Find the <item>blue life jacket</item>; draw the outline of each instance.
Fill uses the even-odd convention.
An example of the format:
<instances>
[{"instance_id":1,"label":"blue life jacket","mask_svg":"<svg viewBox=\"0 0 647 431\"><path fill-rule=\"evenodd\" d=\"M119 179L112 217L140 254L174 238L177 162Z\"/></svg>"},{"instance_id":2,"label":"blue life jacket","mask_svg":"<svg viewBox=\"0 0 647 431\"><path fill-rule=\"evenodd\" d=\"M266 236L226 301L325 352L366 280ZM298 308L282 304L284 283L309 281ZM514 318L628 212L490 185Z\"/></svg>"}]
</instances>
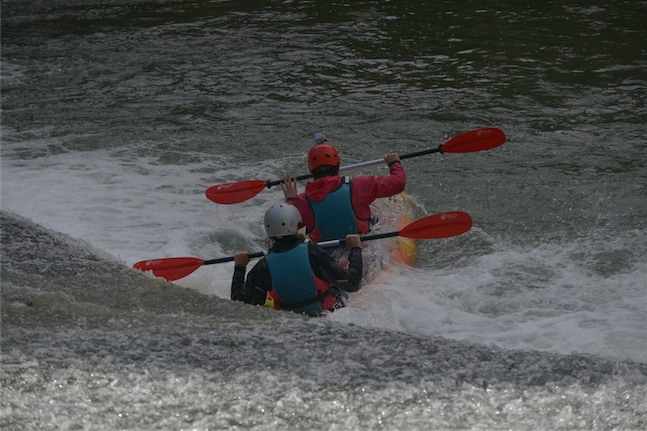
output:
<instances>
[{"instance_id":1,"label":"blue life jacket","mask_svg":"<svg viewBox=\"0 0 647 431\"><path fill-rule=\"evenodd\" d=\"M315 224L323 240L328 240L343 239L349 234L353 234L357 233L356 221L351 199L351 188L350 177L344 177L341 185L335 190L331 192L320 202L316 202L308 199L314 214Z\"/></svg>"},{"instance_id":2,"label":"blue life jacket","mask_svg":"<svg viewBox=\"0 0 647 431\"><path fill-rule=\"evenodd\" d=\"M264 257L270 272L273 288L280 302L274 308L290 310L300 314L313 315L319 314L323 311L320 301L328 295L328 291L318 292L314 274L309 259L308 243L301 243L291 249L280 252L270 252Z\"/></svg>"}]
</instances>

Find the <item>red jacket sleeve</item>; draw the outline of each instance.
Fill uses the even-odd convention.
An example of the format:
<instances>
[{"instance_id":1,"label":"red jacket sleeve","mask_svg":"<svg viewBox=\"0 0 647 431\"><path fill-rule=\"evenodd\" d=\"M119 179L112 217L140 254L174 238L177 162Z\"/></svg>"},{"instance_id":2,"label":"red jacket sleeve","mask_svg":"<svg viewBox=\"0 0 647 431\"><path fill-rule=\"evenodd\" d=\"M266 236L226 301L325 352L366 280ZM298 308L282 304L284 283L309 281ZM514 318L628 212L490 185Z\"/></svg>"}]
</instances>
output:
<instances>
[{"instance_id":1,"label":"red jacket sleeve","mask_svg":"<svg viewBox=\"0 0 647 431\"><path fill-rule=\"evenodd\" d=\"M370 204L378 198L382 198L392 196L400 193L404 190L406 183L406 178L403 166L399 161L390 166L390 176L361 176L353 178L352 183L352 199L353 207L357 216L362 219L368 219L370 216Z\"/></svg>"}]
</instances>

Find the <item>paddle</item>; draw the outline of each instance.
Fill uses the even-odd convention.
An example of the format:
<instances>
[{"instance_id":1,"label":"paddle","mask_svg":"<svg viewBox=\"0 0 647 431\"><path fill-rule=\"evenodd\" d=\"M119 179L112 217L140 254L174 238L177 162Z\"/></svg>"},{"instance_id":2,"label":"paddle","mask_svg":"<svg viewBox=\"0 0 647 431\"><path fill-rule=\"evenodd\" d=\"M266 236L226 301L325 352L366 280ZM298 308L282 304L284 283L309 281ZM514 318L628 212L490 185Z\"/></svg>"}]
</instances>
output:
<instances>
[{"instance_id":1,"label":"paddle","mask_svg":"<svg viewBox=\"0 0 647 431\"><path fill-rule=\"evenodd\" d=\"M437 239L453 237L466 232L472 227L472 220L469 214L459 211L451 211L424 217L409 224L399 231L380 233L361 236L362 241L366 241L397 236L415 239ZM172 281L185 277L204 265L216 264L233 261L233 256L204 260L199 258L189 257L164 258L141 261L134 264L134 268L144 271L152 271L154 275ZM327 248L345 245L345 238L317 243L321 246ZM263 252L250 253L249 258L256 258L264 256Z\"/></svg>"},{"instance_id":2,"label":"paddle","mask_svg":"<svg viewBox=\"0 0 647 431\"><path fill-rule=\"evenodd\" d=\"M504 132L497 128L482 128L463 133L453 138L436 148L400 155L401 160L434 153L468 153L488 150L502 145L506 139ZM221 204L233 204L242 202L252 198L266 188L281 184L285 180L248 180L239 182L220 184L209 187L206 191L206 195L209 200ZM351 165L340 167L340 172L352 169L385 163L383 158ZM313 177L310 173L296 177L296 180L304 180Z\"/></svg>"}]
</instances>

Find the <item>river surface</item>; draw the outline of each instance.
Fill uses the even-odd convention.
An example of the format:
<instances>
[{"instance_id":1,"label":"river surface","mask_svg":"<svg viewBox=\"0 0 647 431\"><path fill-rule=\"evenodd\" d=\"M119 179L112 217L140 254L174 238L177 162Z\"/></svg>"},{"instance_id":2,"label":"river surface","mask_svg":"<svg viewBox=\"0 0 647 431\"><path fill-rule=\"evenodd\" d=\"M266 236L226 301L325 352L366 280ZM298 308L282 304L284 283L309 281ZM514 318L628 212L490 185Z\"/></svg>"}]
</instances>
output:
<instances>
[{"instance_id":1,"label":"river surface","mask_svg":"<svg viewBox=\"0 0 647 431\"><path fill-rule=\"evenodd\" d=\"M451 1L176 1L2 0L1 5L1 103L2 319L0 425L7 430L66 429L644 429L647 425L647 73L646 1L455 2ZM307 174L306 157L314 130L323 129L346 165L437 147L456 135L482 127L498 127L507 134L505 145L481 153L429 155L403 161L415 217L458 209L471 214L475 227L454 239L419 241L416 267L391 266L353 295L347 308L315 320L229 301L232 264L207 265L171 285L131 269L137 260L189 255L206 259L265 249L262 214L283 195L275 186L237 205L216 205L203 192L213 184ZM380 165L348 173L384 175L387 167Z\"/></svg>"}]
</instances>

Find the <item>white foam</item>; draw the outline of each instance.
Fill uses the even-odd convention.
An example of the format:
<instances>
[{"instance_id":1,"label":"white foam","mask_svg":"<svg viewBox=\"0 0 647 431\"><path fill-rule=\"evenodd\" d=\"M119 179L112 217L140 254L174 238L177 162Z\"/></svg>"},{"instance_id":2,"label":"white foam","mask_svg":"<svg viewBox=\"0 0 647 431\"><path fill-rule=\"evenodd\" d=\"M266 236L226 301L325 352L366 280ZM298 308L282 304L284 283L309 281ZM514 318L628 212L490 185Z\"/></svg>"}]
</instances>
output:
<instances>
[{"instance_id":1,"label":"white foam","mask_svg":"<svg viewBox=\"0 0 647 431\"><path fill-rule=\"evenodd\" d=\"M359 310L357 323L421 334L432 334L484 344L492 343L503 347L562 352L582 352L647 362L647 319L647 299L644 294L647 283L647 263L635 261L626 271L606 277L593 272L582 257L572 257L575 250L590 250L585 254L595 254L599 248L608 249L612 247L610 243L592 244L586 241L563 245L540 245L536 247L508 247L476 258L470 265L459 267L416 269L400 267L367 288L369 294L357 296L354 304ZM343 321L348 320L348 313L334 316Z\"/></svg>"},{"instance_id":2,"label":"white foam","mask_svg":"<svg viewBox=\"0 0 647 431\"><path fill-rule=\"evenodd\" d=\"M90 153L66 153L23 162L2 159L2 207L27 216L45 226L84 239L122 258L128 263L152 257L183 255L195 253L191 246L199 237L232 228L245 238L254 238L247 230L253 231L258 224L259 216L256 211L245 211L246 207L257 202L238 205L235 217L232 208L213 204L205 198L204 192L218 174L225 178L232 171L209 169L209 163L191 166L161 165L151 158L131 159L126 161L102 151ZM220 252L216 241L206 245L206 252ZM276 196L276 192L269 191L259 200L263 201Z\"/></svg>"}]
</instances>

